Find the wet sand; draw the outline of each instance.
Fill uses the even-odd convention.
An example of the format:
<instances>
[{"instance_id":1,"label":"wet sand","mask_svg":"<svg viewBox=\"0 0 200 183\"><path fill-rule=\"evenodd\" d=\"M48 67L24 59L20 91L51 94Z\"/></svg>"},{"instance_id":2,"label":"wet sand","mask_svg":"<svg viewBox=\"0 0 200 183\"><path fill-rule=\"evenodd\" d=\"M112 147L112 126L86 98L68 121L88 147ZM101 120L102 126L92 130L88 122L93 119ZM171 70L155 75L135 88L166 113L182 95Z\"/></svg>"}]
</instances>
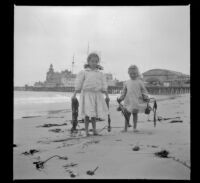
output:
<instances>
[{"instance_id":1,"label":"wet sand","mask_svg":"<svg viewBox=\"0 0 200 183\"><path fill-rule=\"evenodd\" d=\"M111 124L112 128L110 133L107 130L107 120L97 122L97 126L100 136L94 136L84 137L84 124L80 122L78 127L79 131L73 136L70 135L71 121L71 113L64 110L49 113L49 115L18 119L14 121L14 143L17 147L13 147L14 165L13 164L14 174L14 179L169 179L190 180L190 150L190 94L184 94L184 95L172 97L163 97L157 98L158 108L157 115L166 118L180 117L181 122L177 122L171 123L172 119L167 120L157 121L156 127L153 126L153 112L148 116L144 114L139 114L138 125L139 132L134 133L131 126L126 133L121 132L124 125L124 119L121 113L116 111L117 103L115 102L110 105ZM42 169L37 169L33 162L43 161L54 155L57 155L64 158L55 157L46 162ZM169 152L169 156L175 158L163 158L157 157L154 153L165 149ZM88 175L86 172L94 169L99 166L94 175ZM132 151L135 146L139 147L139 151ZM27 153L21 154L25 152L30 152L31 149L36 151L31 154ZM43 127L46 124L52 124L49 126Z\"/></svg>"}]
</instances>

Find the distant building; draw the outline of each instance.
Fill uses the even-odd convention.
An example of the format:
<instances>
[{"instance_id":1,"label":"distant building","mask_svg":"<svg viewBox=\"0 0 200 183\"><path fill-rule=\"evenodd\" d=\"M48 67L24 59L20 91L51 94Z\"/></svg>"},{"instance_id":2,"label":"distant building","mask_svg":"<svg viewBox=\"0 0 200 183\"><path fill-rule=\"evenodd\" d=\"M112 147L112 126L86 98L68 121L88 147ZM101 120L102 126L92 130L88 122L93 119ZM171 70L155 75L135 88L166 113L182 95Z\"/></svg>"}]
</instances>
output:
<instances>
[{"instance_id":1,"label":"distant building","mask_svg":"<svg viewBox=\"0 0 200 183\"><path fill-rule=\"evenodd\" d=\"M69 70L65 70L61 72L55 72L52 64L51 64L47 73L46 74L46 80L43 82L35 82L34 86L37 87L69 87L74 86L74 82L76 77L77 76L70 71Z\"/></svg>"},{"instance_id":2,"label":"distant building","mask_svg":"<svg viewBox=\"0 0 200 183\"><path fill-rule=\"evenodd\" d=\"M70 77L72 78L69 77L67 78L63 78L61 79L62 85L62 86L67 87L74 87L75 81L76 78L74 77Z\"/></svg>"},{"instance_id":3,"label":"distant building","mask_svg":"<svg viewBox=\"0 0 200 183\"><path fill-rule=\"evenodd\" d=\"M39 81L40 82L35 82L34 87L44 87L44 83Z\"/></svg>"},{"instance_id":4,"label":"distant building","mask_svg":"<svg viewBox=\"0 0 200 183\"><path fill-rule=\"evenodd\" d=\"M113 77L111 73L105 73L106 79L109 80L113 80Z\"/></svg>"},{"instance_id":5,"label":"distant building","mask_svg":"<svg viewBox=\"0 0 200 183\"><path fill-rule=\"evenodd\" d=\"M110 73L105 73L106 78L107 80L108 86L116 86L116 85L118 81L119 80L113 79L113 75Z\"/></svg>"},{"instance_id":6,"label":"distant building","mask_svg":"<svg viewBox=\"0 0 200 183\"><path fill-rule=\"evenodd\" d=\"M187 83L190 83L190 76L179 72L167 70L161 69L153 69L148 71L147 71L143 73L143 78L146 83L146 85L169 86L180 86L187 85Z\"/></svg>"},{"instance_id":7,"label":"distant building","mask_svg":"<svg viewBox=\"0 0 200 183\"><path fill-rule=\"evenodd\" d=\"M190 77L188 76L179 76L175 79L169 79L165 81L164 82L165 85L172 86L190 86Z\"/></svg>"},{"instance_id":8,"label":"distant building","mask_svg":"<svg viewBox=\"0 0 200 183\"><path fill-rule=\"evenodd\" d=\"M124 81L119 81L117 80L116 86L119 87L123 87L124 83Z\"/></svg>"},{"instance_id":9,"label":"distant building","mask_svg":"<svg viewBox=\"0 0 200 183\"><path fill-rule=\"evenodd\" d=\"M46 80L43 82L35 82L34 87L68 87L74 87L75 84L76 74L74 74L70 71L69 70L65 70L61 72L55 72L52 64L51 64L47 73L46 74ZM115 78L114 80L113 77L111 73L105 73L106 78L108 83L108 86L116 86L117 81L118 82Z\"/></svg>"}]
</instances>

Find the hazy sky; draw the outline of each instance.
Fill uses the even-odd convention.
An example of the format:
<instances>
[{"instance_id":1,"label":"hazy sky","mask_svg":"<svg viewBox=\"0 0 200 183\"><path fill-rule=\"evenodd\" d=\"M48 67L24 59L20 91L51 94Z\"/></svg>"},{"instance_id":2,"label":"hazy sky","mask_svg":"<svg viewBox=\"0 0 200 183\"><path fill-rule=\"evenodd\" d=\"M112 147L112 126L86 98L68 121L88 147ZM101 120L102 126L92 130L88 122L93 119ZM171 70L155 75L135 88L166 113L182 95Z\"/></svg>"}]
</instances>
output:
<instances>
[{"instance_id":1,"label":"hazy sky","mask_svg":"<svg viewBox=\"0 0 200 183\"><path fill-rule=\"evenodd\" d=\"M141 72L156 68L167 69L182 72L186 74L190 74L190 6L109 6L104 6L100 7L90 6L86 7L59 6L51 7L53 6L14 6L14 86L22 86L26 84L32 85L37 81L44 81L50 64L52 63L55 71L59 72L66 69L71 69L71 64L74 53L75 57L75 63L74 72L77 73L83 68L83 64L86 62L88 42L90 51L98 51L101 55L101 64L104 68L104 72L111 72L117 79L122 80L128 79L127 68L132 64L136 64L139 68Z\"/></svg>"}]
</instances>

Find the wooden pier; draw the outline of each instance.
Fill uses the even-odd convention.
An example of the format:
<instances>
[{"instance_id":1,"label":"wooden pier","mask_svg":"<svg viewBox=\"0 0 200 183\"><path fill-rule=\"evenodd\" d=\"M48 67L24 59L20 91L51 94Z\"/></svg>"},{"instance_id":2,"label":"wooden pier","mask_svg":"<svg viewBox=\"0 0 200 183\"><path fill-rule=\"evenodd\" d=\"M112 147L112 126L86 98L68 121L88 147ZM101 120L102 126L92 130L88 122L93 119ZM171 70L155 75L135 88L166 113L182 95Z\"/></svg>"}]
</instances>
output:
<instances>
[{"instance_id":1,"label":"wooden pier","mask_svg":"<svg viewBox=\"0 0 200 183\"><path fill-rule=\"evenodd\" d=\"M156 95L164 95L179 94L190 93L190 87L188 86L175 86L171 87L159 86L147 86L146 88L149 94ZM27 86L29 87L25 87L25 91L48 91L65 92L74 92L74 87L39 87ZM109 86L108 89L108 93L111 94L120 94L122 91L123 87L111 86Z\"/></svg>"},{"instance_id":2,"label":"wooden pier","mask_svg":"<svg viewBox=\"0 0 200 183\"><path fill-rule=\"evenodd\" d=\"M149 94L156 95L166 95L177 94L181 94L190 93L190 87L186 86L188 87L177 86L169 87L163 87L165 86L161 87L160 86L158 87L146 87L148 91Z\"/></svg>"}]
</instances>

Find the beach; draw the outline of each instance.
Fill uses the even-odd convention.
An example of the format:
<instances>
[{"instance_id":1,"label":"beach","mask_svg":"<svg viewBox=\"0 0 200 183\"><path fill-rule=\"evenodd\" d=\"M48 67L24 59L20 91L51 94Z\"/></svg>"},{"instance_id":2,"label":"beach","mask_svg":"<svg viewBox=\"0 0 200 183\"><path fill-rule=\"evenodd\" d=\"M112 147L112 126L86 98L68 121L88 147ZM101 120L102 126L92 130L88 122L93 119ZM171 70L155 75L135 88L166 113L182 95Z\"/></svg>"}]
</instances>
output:
<instances>
[{"instance_id":1,"label":"beach","mask_svg":"<svg viewBox=\"0 0 200 183\"><path fill-rule=\"evenodd\" d=\"M97 122L97 130L100 136L94 136L84 137L84 123L78 122L78 132L72 136L70 133L71 125L71 118L70 103L62 102L63 98L58 99L61 101L60 107L56 104L52 103L48 113L35 113L23 118L16 118L13 123L14 131L13 164L13 178L15 179L161 179L184 180L190 180L190 94L181 94L183 95L163 96L154 96L157 100L158 107L156 116L160 116L164 119L157 121L155 128L153 124L153 113L151 112L149 116L144 114L139 114L138 123L138 128L139 132L134 133L132 127L128 128L128 132L122 132L124 124L124 118L120 112L115 109L118 107L116 100L117 95L111 96L110 107L111 127L111 132L107 132L107 119ZM157 157L155 153L164 150L169 151L169 158ZM34 162L42 162L51 157L53 158L45 162L42 167L38 168ZM97 168L95 172L91 175L86 172L93 169ZM135 145L140 149L134 150ZM31 154L29 150L35 150ZM132 126L132 117L130 122ZM90 123L89 129L92 128Z\"/></svg>"}]
</instances>

